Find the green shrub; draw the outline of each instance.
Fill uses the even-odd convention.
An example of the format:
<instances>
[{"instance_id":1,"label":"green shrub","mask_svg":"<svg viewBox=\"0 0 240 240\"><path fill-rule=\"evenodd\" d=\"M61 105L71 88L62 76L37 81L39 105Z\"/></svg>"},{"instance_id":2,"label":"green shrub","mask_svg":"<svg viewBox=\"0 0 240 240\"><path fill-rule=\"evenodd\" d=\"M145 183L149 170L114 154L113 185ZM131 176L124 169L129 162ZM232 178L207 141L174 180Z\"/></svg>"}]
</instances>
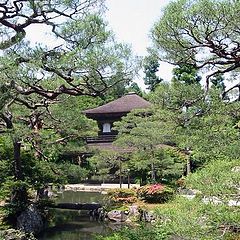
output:
<instances>
[{"instance_id":1,"label":"green shrub","mask_svg":"<svg viewBox=\"0 0 240 240\"><path fill-rule=\"evenodd\" d=\"M163 203L169 200L173 197L174 193L174 190L171 188L167 186L160 184L155 184L153 185L147 185L139 188L137 192L138 197L143 200L149 203Z\"/></svg>"},{"instance_id":2,"label":"green shrub","mask_svg":"<svg viewBox=\"0 0 240 240\"><path fill-rule=\"evenodd\" d=\"M231 207L224 205L219 205L207 204L203 203L200 199L195 199L189 200L185 198L181 197L177 197L173 202L164 205L164 207L158 207L155 211L158 217L159 222L158 222L161 226L166 232L171 232L171 235L176 237L176 239L186 239L209 240L221 240L234 239L230 237L236 237L233 233L229 227L239 227L240 217L240 209L237 207Z\"/></svg>"},{"instance_id":3,"label":"green shrub","mask_svg":"<svg viewBox=\"0 0 240 240\"><path fill-rule=\"evenodd\" d=\"M132 203L137 201L137 198L136 191L132 189L112 189L107 192L107 196L109 200L115 203Z\"/></svg>"},{"instance_id":4,"label":"green shrub","mask_svg":"<svg viewBox=\"0 0 240 240\"><path fill-rule=\"evenodd\" d=\"M67 163L63 163L65 164L60 164L59 166L62 171L63 174L66 179L67 183L73 184L81 182L81 181L86 179L90 171L78 165Z\"/></svg>"},{"instance_id":5,"label":"green shrub","mask_svg":"<svg viewBox=\"0 0 240 240\"><path fill-rule=\"evenodd\" d=\"M130 228L126 227L115 233L111 236L105 237L99 237L96 239L101 240L165 240L169 239L169 233L164 230L166 229L162 229L161 226L155 225L140 225L139 227L133 228L132 227Z\"/></svg>"},{"instance_id":6,"label":"green shrub","mask_svg":"<svg viewBox=\"0 0 240 240\"><path fill-rule=\"evenodd\" d=\"M0 189L0 200L4 200L5 203L3 207L2 205L1 211L2 217L4 222L12 224L13 223L15 223L16 219L17 216L25 209L29 202L29 196L27 189L29 188L29 184L27 182L19 180L15 180L14 178L7 178L5 182L2 185Z\"/></svg>"},{"instance_id":7,"label":"green shrub","mask_svg":"<svg viewBox=\"0 0 240 240\"><path fill-rule=\"evenodd\" d=\"M226 158L222 159L218 159L211 161L203 168L190 175L186 179L186 183L188 188L196 189L200 191L205 196L209 197L216 196L224 202L228 202L229 200L234 199L235 200L233 196L237 197L239 195L240 181L240 176L239 171L233 169L239 168L240 164L240 159L233 160Z\"/></svg>"}]
</instances>

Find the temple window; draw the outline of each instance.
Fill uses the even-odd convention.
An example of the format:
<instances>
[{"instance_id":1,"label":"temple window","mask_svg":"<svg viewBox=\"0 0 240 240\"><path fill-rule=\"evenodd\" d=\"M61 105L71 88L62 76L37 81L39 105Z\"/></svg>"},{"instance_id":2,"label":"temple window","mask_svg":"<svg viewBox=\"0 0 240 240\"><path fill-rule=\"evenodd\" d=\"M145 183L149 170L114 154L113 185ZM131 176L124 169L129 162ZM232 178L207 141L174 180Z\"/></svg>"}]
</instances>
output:
<instances>
[{"instance_id":1,"label":"temple window","mask_svg":"<svg viewBox=\"0 0 240 240\"><path fill-rule=\"evenodd\" d=\"M103 123L103 133L110 133L111 131L111 124L109 123Z\"/></svg>"}]
</instances>

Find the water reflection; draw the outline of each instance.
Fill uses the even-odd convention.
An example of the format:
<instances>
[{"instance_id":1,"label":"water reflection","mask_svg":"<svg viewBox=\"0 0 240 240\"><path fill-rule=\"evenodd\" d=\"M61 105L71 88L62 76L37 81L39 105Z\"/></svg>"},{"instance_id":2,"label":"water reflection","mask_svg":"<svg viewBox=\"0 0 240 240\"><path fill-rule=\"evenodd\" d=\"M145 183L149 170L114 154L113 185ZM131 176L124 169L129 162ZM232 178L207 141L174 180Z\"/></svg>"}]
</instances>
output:
<instances>
[{"instance_id":1,"label":"water reflection","mask_svg":"<svg viewBox=\"0 0 240 240\"><path fill-rule=\"evenodd\" d=\"M68 191L64 191L60 193L58 193L58 198L56 199L56 203L92 203L94 202L99 203L103 203L103 201L104 195L103 195L99 192L84 192Z\"/></svg>"},{"instance_id":2,"label":"water reflection","mask_svg":"<svg viewBox=\"0 0 240 240\"><path fill-rule=\"evenodd\" d=\"M91 221L88 214L88 211L60 210L62 209L50 209L50 215L52 218L50 221L50 225L46 231L39 237L39 240L94 240L96 235L106 235L110 230L109 226L102 222L98 222L93 220ZM58 193L59 197L56 201L58 203L91 203L93 202L102 203L103 199L103 195L99 193L93 192L82 192L66 191L62 193Z\"/></svg>"}]
</instances>

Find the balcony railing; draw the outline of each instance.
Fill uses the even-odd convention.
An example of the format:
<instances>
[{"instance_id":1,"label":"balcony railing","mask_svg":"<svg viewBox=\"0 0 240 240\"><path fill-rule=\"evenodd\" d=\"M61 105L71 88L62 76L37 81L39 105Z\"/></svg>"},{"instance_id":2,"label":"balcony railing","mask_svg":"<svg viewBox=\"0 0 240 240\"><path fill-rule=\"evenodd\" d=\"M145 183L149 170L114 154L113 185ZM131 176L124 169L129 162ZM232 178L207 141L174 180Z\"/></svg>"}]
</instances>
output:
<instances>
[{"instance_id":1,"label":"balcony railing","mask_svg":"<svg viewBox=\"0 0 240 240\"><path fill-rule=\"evenodd\" d=\"M87 143L101 143L108 142L112 142L116 139L116 135L98 135L100 136L92 137L87 137L86 140Z\"/></svg>"}]
</instances>

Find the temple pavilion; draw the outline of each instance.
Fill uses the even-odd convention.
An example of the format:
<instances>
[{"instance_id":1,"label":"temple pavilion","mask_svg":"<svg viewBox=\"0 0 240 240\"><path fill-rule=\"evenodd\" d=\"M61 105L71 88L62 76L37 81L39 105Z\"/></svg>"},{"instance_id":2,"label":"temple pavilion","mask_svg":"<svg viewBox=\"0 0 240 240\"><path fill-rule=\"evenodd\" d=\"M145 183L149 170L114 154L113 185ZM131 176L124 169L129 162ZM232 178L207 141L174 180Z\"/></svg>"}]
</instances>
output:
<instances>
[{"instance_id":1,"label":"temple pavilion","mask_svg":"<svg viewBox=\"0 0 240 240\"><path fill-rule=\"evenodd\" d=\"M97 121L99 129L98 136L96 137L91 137L87 138L87 142L89 146L94 146L106 148L114 148L111 143L116 139L117 132L112 129L115 121L120 121L122 117L127 115L131 111L135 109L142 109L150 107L152 104L136 94L137 93L130 92L120 98L103 105L96 108L85 110L84 112L87 117Z\"/></svg>"}]
</instances>

